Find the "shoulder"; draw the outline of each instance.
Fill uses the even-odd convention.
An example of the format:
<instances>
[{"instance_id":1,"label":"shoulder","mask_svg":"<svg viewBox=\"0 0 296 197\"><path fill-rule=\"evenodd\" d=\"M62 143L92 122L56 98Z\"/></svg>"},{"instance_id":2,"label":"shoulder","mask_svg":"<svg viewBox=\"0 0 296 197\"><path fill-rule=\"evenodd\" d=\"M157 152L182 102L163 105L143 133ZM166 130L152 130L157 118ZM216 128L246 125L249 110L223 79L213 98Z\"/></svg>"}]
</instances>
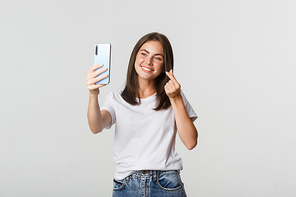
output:
<instances>
[{"instance_id":1,"label":"shoulder","mask_svg":"<svg viewBox=\"0 0 296 197\"><path fill-rule=\"evenodd\" d=\"M182 90L181 88L180 93L181 95L184 103L187 103L188 102L186 97L183 91Z\"/></svg>"},{"instance_id":2,"label":"shoulder","mask_svg":"<svg viewBox=\"0 0 296 197\"><path fill-rule=\"evenodd\" d=\"M187 108L188 104L189 106L190 104L187 98L182 90L181 89L180 93L182 97L184 103ZM190 105L190 107L191 107L191 106Z\"/></svg>"},{"instance_id":3,"label":"shoulder","mask_svg":"<svg viewBox=\"0 0 296 197\"><path fill-rule=\"evenodd\" d=\"M181 89L181 94L184 104L184 105L189 116L192 120L193 121L195 121L197 118L197 116L194 110L189 102L186 97L182 90Z\"/></svg>"},{"instance_id":4,"label":"shoulder","mask_svg":"<svg viewBox=\"0 0 296 197\"><path fill-rule=\"evenodd\" d=\"M123 91L112 91L108 93L106 97L112 98L115 99L121 97L121 92Z\"/></svg>"},{"instance_id":5,"label":"shoulder","mask_svg":"<svg viewBox=\"0 0 296 197\"><path fill-rule=\"evenodd\" d=\"M122 91L113 91L109 92L106 96L106 101L108 101L114 103L114 102L117 103L122 103L124 101L121 95Z\"/></svg>"}]
</instances>

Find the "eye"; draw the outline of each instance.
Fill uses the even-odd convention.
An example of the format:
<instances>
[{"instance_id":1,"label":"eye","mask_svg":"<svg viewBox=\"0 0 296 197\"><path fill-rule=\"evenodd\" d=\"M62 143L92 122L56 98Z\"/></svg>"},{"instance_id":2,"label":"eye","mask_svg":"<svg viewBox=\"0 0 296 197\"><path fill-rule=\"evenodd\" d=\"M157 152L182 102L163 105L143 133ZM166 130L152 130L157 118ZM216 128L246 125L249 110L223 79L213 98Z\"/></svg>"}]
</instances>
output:
<instances>
[{"instance_id":1,"label":"eye","mask_svg":"<svg viewBox=\"0 0 296 197\"><path fill-rule=\"evenodd\" d=\"M147 56L147 54L143 52L140 54L143 56Z\"/></svg>"},{"instance_id":2,"label":"eye","mask_svg":"<svg viewBox=\"0 0 296 197\"><path fill-rule=\"evenodd\" d=\"M162 61L162 58L158 57L155 57L156 60L161 61Z\"/></svg>"}]
</instances>

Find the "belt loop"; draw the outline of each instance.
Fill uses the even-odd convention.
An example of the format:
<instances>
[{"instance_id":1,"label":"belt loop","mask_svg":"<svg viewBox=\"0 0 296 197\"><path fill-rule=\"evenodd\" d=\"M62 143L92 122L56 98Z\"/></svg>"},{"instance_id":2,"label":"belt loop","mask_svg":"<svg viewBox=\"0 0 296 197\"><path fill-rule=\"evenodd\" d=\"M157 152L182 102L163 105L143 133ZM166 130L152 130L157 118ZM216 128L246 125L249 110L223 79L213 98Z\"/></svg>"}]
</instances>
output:
<instances>
[{"instance_id":1,"label":"belt loop","mask_svg":"<svg viewBox=\"0 0 296 197\"><path fill-rule=\"evenodd\" d=\"M153 172L153 177L155 181L157 178L157 171L155 169Z\"/></svg>"}]
</instances>

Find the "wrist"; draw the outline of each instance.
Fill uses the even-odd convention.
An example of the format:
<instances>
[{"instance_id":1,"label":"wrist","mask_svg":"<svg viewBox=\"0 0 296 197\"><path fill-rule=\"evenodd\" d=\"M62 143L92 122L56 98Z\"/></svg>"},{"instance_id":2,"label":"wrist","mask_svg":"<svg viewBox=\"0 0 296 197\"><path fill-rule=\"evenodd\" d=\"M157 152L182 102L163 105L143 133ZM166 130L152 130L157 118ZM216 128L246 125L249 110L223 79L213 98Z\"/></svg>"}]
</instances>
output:
<instances>
[{"instance_id":1,"label":"wrist","mask_svg":"<svg viewBox=\"0 0 296 197\"><path fill-rule=\"evenodd\" d=\"M170 101L173 102L177 102L183 99L182 98L181 94L180 93L179 95L178 95L174 97L169 97Z\"/></svg>"},{"instance_id":2,"label":"wrist","mask_svg":"<svg viewBox=\"0 0 296 197\"><path fill-rule=\"evenodd\" d=\"M90 94L89 94L91 98L98 98L99 93L94 93L90 92Z\"/></svg>"}]
</instances>

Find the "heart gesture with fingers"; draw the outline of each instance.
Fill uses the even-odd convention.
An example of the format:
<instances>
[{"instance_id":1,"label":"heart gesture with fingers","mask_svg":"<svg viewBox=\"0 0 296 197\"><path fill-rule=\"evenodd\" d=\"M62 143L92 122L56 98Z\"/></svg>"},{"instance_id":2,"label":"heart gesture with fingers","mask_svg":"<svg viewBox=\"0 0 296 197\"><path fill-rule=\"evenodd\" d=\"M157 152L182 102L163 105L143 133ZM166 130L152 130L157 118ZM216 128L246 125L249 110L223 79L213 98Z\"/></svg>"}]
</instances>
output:
<instances>
[{"instance_id":1,"label":"heart gesture with fingers","mask_svg":"<svg viewBox=\"0 0 296 197\"><path fill-rule=\"evenodd\" d=\"M178 97L181 96L180 92L181 86L175 78L173 74L173 72L171 69L168 73L167 71L166 74L170 79L166 84L164 88L167 95L170 99L173 99Z\"/></svg>"}]
</instances>

